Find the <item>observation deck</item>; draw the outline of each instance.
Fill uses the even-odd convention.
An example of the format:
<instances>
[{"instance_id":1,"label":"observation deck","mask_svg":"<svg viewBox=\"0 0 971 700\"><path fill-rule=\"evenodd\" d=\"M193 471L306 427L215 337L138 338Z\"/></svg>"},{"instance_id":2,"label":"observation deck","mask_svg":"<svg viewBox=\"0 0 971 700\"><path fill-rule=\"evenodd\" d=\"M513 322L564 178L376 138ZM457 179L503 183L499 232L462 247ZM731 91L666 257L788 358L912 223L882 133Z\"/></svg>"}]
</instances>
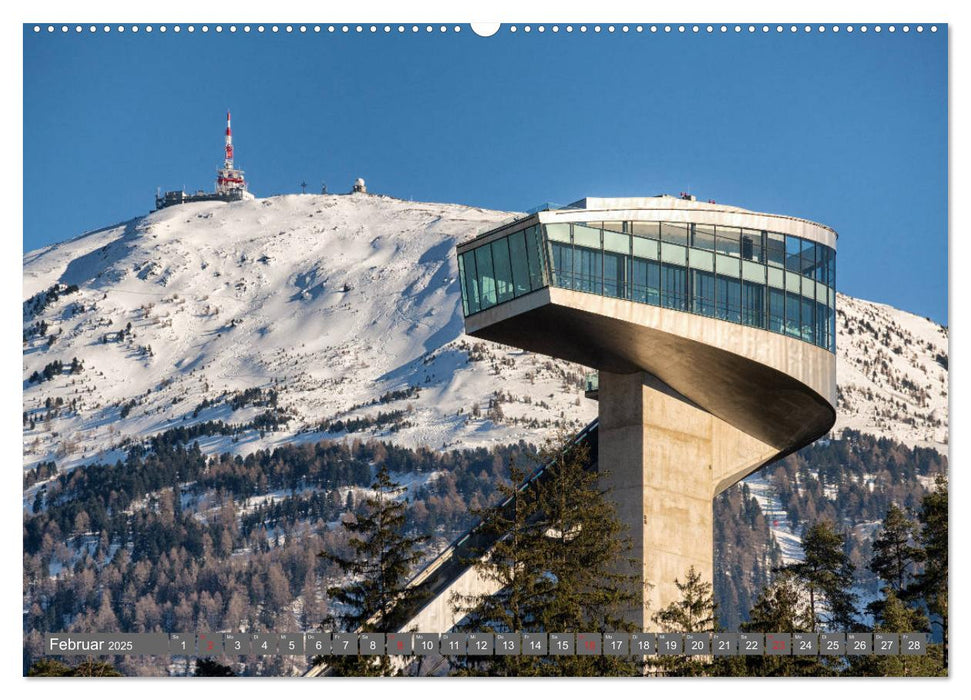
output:
<instances>
[{"instance_id":1,"label":"observation deck","mask_svg":"<svg viewBox=\"0 0 971 700\"><path fill-rule=\"evenodd\" d=\"M835 420L835 231L806 220L663 196L650 198L586 199L562 209L541 211L483 234L457 247L466 329L470 335L561 358L615 374L647 371L704 409L781 450L797 449L829 430Z\"/></svg>"}]
</instances>

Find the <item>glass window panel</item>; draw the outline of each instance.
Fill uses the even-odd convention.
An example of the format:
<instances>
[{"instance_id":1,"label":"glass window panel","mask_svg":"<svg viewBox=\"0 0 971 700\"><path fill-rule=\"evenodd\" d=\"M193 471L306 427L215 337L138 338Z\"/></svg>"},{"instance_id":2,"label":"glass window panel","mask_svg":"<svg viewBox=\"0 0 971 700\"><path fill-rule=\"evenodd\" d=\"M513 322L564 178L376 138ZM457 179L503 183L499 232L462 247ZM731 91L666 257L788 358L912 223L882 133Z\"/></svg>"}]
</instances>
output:
<instances>
[{"instance_id":1,"label":"glass window panel","mask_svg":"<svg viewBox=\"0 0 971 700\"><path fill-rule=\"evenodd\" d=\"M829 310L825 303L817 303L815 305L815 336L814 343L822 347L827 348L829 344L828 334L829 330L828 316Z\"/></svg>"},{"instance_id":2,"label":"glass window panel","mask_svg":"<svg viewBox=\"0 0 971 700\"><path fill-rule=\"evenodd\" d=\"M736 278L740 277L740 259L728 256L716 254L716 272L721 275L724 275Z\"/></svg>"},{"instance_id":3,"label":"glass window panel","mask_svg":"<svg viewBox=\"0 0 971 700\"><path fill-rule=\"evenodd\" d=\"M660 225L660 232L661 240L670 243L674 243L682 245L687 245L688 237L688 228L686 224L679 224L663 222Z\"/></svg>"},{"instance_id":4,"label":"glass window panel","mask_svg":"<svg viewBox=\"0 0 971 700\"><path fill-rule=\"evenodd\" d=\"M801 298L799 294L790 292L786 292L785 314L785 334L795 337L801 337L800 318L800 306Z\"/></svg>"},{"instance_id":5,"label":"glass window panel","mask_svg":"<svg viewBox=\"0 0 971 700\"><path fill-rule=\"evenodd\" d=\"M621 233L625 232L625 226L624 222L604 222L603 227L605 231L611 231Z\"/></svg>"},{"instance_id":6,"label":"glass window panel","mask_svg":"<svg viewBox=\"0 0 971 700\"><path fill-rule=\"evenodd\" d=\"M628 280L627 280L630 257L626 255L610 252L604 252L604 295L619 298L627 298Z\"/></svg>"},{"instance_id":7,"label":"glass window panel","mask_svg":"<svg viewBox=\"0 0 971 700\"><path fill-rule=\"evenodd\" d=\"M823 246L813 242L814 251L813 252L815 263L811 271L806 273L807 274L813 277L814 280L821 280L825 269L825 263Z\"/></svg>"},{"instance_id":8,"label":"glass window panel","mask_svg":"<svg viewBox=\"0 0 971 700\"><path fill-rule=\"evenodd\" d=\"M719 275L716 279L716 316L721 319L737 323L741 322L741 287L738 279Z\"/></svg>"},{"instance_id":9,"label":"glass window panel","mask_svg":"<svg viewBox=\"0 0 971 700\"><path fill-rule=\"evenodd\" d=\"M631 223L632 231L635 235L647 238L658 239L660 234L660 224L657 222L647 222L635 221Z\"/></svg>"},{"instance_id":10,"label":"glass window panel","mask_svg":"<svg viewBox=\"0 0 971 700\"><path fill-rule=\"evenodd\" d=\"M513 289L512 270L507 237L491 242L494 271L496 286L497 302L501 303L510 300L513 296Z\"/></svg>"},{"instance_id":11,"label":"glass window panel","mask_svg":"<svg viewBox=\"0 0 971 700\"><path fill-rule=\"evenodd\" d=\"M477 276L474 250L463 254L465 274L464 284L469 307L469 313L472 314L479 312L481 307L477 281Z\"/></svg>"},{"instance_id":12,"label":"glass window panel","mask_svg":"<svg viewBox=\"0 0 971 700\"><path fill-rule=\"evenodd\" d=\"M662 264L661 268L661 304L666 307L682 310L686 310L686 271L684 267Z\"/></svg>"},{"instance_id":13,"label":"glass window panel","mask_svg":"<svg viewBox=\"0 0 971 700\"><path fill-rule=\"evenodd\" d=\"M714 225L691 224L691 246L697 248L708 250L715 250L715 245Z\"/></svg>"},{"instance_id":14,"label":"glass window panel","mask_svg":"<svg viewBox=\"0 0 971 700\"><path fill-rule=\"evenodd\" d=\"M487 245L483 245L475 250L478 286L480 293L480 303L482 309L486 309L496 304L496 289L491 250L491 246Z\"/></svg>"},{"instance_id":15,"label":"glass window panel","mask_svg":"<svg viewBox=\"0 0 971 700\"><path fill-rule=\"evenodd\" d=\"M573 224L573 241L575 246L580 247L595 248L599 249L601 246L601 233L599 227L595 228L596 224Z\"/></svg>"},{"instance_id":16,"label":"glass window panel","mask_svg":"<svg viewBox=\"0 0 971 700\"><path fill-rule=\"evenodd\" d=\"M803 295L813 299L815 295L815 284L814 280L810 277L802 276L801 281L801 288Z\"/></svg>"},{"instance_id":17,"label":"glass window panel","mask_svg":"<svg viewBox=\"0 0 971 700\"><path fill-rule=\"evenodd\" d=\"M799 246L799 273L808 277L813 277L813 270L816 266L816 244L811 241L804 238L798 238Z\"/></svg>"},{"instance_id":18,"label":"glass window panel","mask_svg":"<svg viewBox=\"0 0 971 700\"><path fill-rule=\"evenodd\" d=\"M713 253L703 250L692 249L688 249L689 266L693 268L704 270L711 272L714 270L714 260Z\"/></svg>"},{"instance_id":19,"label":"glass window panel","mask_svg":"<svg viewBox=\"0 0 971 700\"><path fill-rule=\"evenodd\" d=\"M801 293L801 286L800 277L797 273L791 272L787 270L785 274L786 282L786 290L797 293Z\"/></svg>"},{"instance_id":20,"label":"glass window panel","mask_svg":"<svg viewBox=\"0 0 971 700\"><path fill-rule=\"evenodd\" d=\"M743 279L753 282L757 282L763 284L766 282L766 269L764 265L757 263L744 260L742 262L742 275Z\"/></svg>"},{"instance_id":21,"label":"glass window panel","mask_svg":"<svg viewBox=\"0 0 971 700\"><path fill-rule=\"evenodd\" d=\"M633 248L633 256L656 260L658 257L658 241L651 239L647 239L634 236L632 240Z\"/></svg>"},{"instance_id":22,"label":"glass window panel","mask_svg":"<svg viewBox=\"0 0 971 700\"><path fill-rule=\"evenodd\" d=\"M692 292L692 312L708 316L715 316L715 300L716 296L715 287L715 277L712 273L696 270L691 270Z\"/></svg>"},{"instance_id":23,"label":"glass window panel","mask_svg":"<svg viewBox=\"0 0 971 700\"><path fill-rule=\"evenodd\" d=\"M803 340L811 343L815 343L815 333L814 318L815 302L805 297L801 297L800 324L800 335Z\"/></svg>"},{"instance_id":24,"label":"glass window panel","mask_svg":"<svg viewBox=\"0 0 971 700\"><path fill-rule=\"evenodd\" d=\"M743 229L741 235L741 257L746 260L764 263L765 259L763 251L762 232L753 230Z\"/></svg>"},{"instance_id":25,"label":"glass window panel","mask_svg":"<svg viewBox=\"0 0 971 700\"><path fill-rule=\"evenodd\" d=\"M751 326L764 328L764 287L760 284L743 281L742 286L742 323Z\"/></svg>"},{"instance_id":26,"label":"glass window panel","mask_svg":"<svg viewBox=\"0 0 971 700\"><path fill-rule=\"evenodd\" d=\"M718 226L716 229L716 251L721 254L740 257L740 229L733 227L728 227Z\"/></svg>"},{"instance_id":27,"label":"glass window panel","mask_svg":"<svg viewBox=\"0 0 971 700\"><path fill-rule=\"evenodd\" d=\"M808 277L815 278L816 260L816 245L813 241L805 239L801 239L801 273Z\"/></svg>"},{"instance_id":28,"label":"glass window panel","mask_svg":"<svg viewBox=\"0 0 971 700\"><path fill-rule=\"evenodd\" d=\"M545 227L547 236L550 241L556 241L566 243L570 243L570 224L546 224Z\"/></svg>"},{"instance_id":29,"label":"glass window panel","mask_svg":"<svg viewBox=\"0 0 971 700\"><path fill-rule=\"evenodd\" d=\"M785 329L785 293L774 289L768 288L766 291L768 295L768 328L773 331L783 333Z\"/></svg>"},{"instance_id":30,"label":"glass window panel","mask_svg":"<svg viewBox=\"0 0 971 700\"><path fill-rule=\"evenodd\" d=\"M836 317L835 308L830 308L829 313L829 328L830 330L828 335L829 345L830 352L836 352L836 326L835 328Z\"/></svg>"},{"instance_id":31,"label":"glass window panel","mask_svg":"<svg viewBox=\"0 0 971 700\"><path fill-rule=\"evenodd\" d=\"M798 272L801 270L801 239L794 236L785 236L785 258L786 262L785 266L787 270Z\"/></svg>"},{"instance_id":32,"label":"glass window panel","mask_svg":"<svg viewBox=\"0 0 971 700\"><path fill-rule=\"evenodd\" d=\"M815 280L824 284L826 284L826 280L828 257L828 253L829 249L825 246L821 244L817 244L816 255L817 265L815 269Z\"/></svg>"},{"instance_id":33,"label":"glass window panel","mask_svg":"<svg viewBox=\"0 0 971 700\"><path fill-rule=\"evenodd\" d=\"M827 296L828 290L824 284L817 282L815 285L815 295L816 301L825 304L827 300Z\"/></svg>"},{"instance_id":34,"label":"glass window panel","mask_svg":"<svg viewBox=\"0 0 971 700\"><path fill-rule=\"evenodd\" d=\"M530 280L526 247L525 234L524 230L509 235L508 240L514 289L514 295L518 297L530 291Z\"/></svg>"},{"instance_id":35,"label":"glass window panel","mask_svg":"<svg viewBox=\"0 0 971 700\"><path fill-rule=\"evenodd\" d=\"M687 248L677 245L661 242L661 258L663 262L675 264L684 267L686 264L686 254Z\"/></svg>"},{"instance_id":36,"label":"glass window panel","mask_svg":"<svg viewBox=\"0 0 971 700\"><path fill-rule=\"evenodd\" d=\"M655 262L634 258L632 262L632 298L636 301L656 305L660 304L660 265Z\"/></svg>"},{"instance_id":37,"label":"glass window panel","mask_svg":"<svg viewBox=\"0 0 971 700\"><path fill-rule=\"evenodd\" d=\"M595 249L577 246L574 249L574 289L595 294L602 294L602 254L599 248ZM576 237L576 228L573 233Z\"/></svg>"},{"instance_id":38,"label":"glass window panel","mask_svg":"<svg viewBox=\"0 0 971 700\"><path fill-rule=\"evenodd\" d=\"M767 232L765 236L765 254L767 263L774 266L785 267L785 239L784 235Z\"/></svg>"},{"instance_id":39,"label":"glass window panel","mask_svg":"<svg viewBox=\"0 0 971 700\"><path fill-rule=\"evenodd\" d=\"M550 242L552 274L553 276L553 284L566 289L574 289L573 264L573 251L572 246L558 242Z\"/></svg>"},{"instance_id":40,"label":"glass window panel","mask_svg":"<svg viewBox=\"0 0 971 700\"><path fill-rule=\"evenodd\" d=\"M782 270L771 267L767 268L767 281L769 285L780 289L784 289L784 273Z\"/></svg>"},{"instance_id":41,"label":"glass window panel","mask_svg":"<svg viewBox=\"0 0 971 700\"><path fill-rule=\"evenodd\" d=\"M459 279L460 289L462 300L463 316L469 316L469 309L465 282L464 253L457 256Z\"/></svg>"},{"instance_id":42,"label":"glass window panel","mask_svg":"<svg viewBox=\"0 0 971 700\"><path fill-rule=\"evenodd\" d=\"M529 266L530 284L533 291L546 285L546 257L544 253L545 248L543 242L542 235L538 226L534 226L527 229L526 234L527 254L529 262Z\"/></svg>"},{"instance_id":43,"label":"glass window panel","mask_svg":"<svg viewBox=\"0 0 971 700\"><path fill-rule=\"evenodd\" d=\"M605 251L609 251L630 255L631 240L629 235L606 230L603 233L604 239L603 246Z\"/></svg>"}]
</instances>

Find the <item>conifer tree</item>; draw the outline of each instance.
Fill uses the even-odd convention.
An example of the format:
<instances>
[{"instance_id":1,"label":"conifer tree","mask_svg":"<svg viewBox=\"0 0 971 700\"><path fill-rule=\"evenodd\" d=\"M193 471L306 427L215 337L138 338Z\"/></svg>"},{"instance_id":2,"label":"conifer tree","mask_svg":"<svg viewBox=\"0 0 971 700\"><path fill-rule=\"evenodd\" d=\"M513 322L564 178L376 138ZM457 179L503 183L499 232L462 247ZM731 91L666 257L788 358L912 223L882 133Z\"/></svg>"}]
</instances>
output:
<instances>
[{"instance_id":1,"label":"conifer tree","mask_svg":"<svg viewBox=\"0 0 971 700\"><path fill-rule=\"evenodd\" d=\"M499 589L494 595L457 596L453 604L466 619L460 629L493 632L610 632L634 630L623 615L639 603L639 582L625 553L630 546L611 504L597 485L597 473L588 470L589 446L569 443L564 449L555 447L565 442L559 438L545 447L538 458L549 465L544 475L525 488L520 488L523 472L510 464L510 481L500 487L501 503L477 514L483 519L471 555L480 574L494 582ZM485 662L473 658L452 660L459 674L574 676L638 674L640 663L632 659L609 656L517 656L492 656Z\"/></svg>"},{"instance_id":2,"label":"conifer tree","mask_svg":"<svg viewBox=\"0 0 971 700\"><path fill-rule=\"evenodd\" d=\"M123 676L110 663L94 659L84 660L73 668L57 660L44 658L34 663L26 674L30 677L118 677Z\"/></svg>"},{"instance_id":3,"label":"conifer tree","mask_svg":"<svg viewBox=\"0 0 971 700\"><path fill-rule=\"evenodd\" d=\"M791 572L807 591L809 597L810 631L815 632L822 628L838 631L852 631L857 625L855 604L856 596L852 593L853 579L853 567L844 550L844 537L836 532L832 523L824 520L813 524L803 535L804 560L780 567L779 571Z\"/></svg>"},{"instance_id":4,"label":"conifer tree","mask_svg":"<svg viewBox=\"0 0 971 700\"><path fill-rule=\"evenodd\" d=\"M897 677L910 676L931 676L944 675L942 646L931 644L926 654L913 656L901 654L885 655L867 655L847 657L848 666L843 675L851 676L893 676ZM874 627L874 632L906 633L926 629L927 621L921 612L910 607L896 595L892 588L887 587L880 620Z\"/></svg>"},{"instance_id":5,"label":"conifer tree","mask_svg":"<svg viewBox=\"0 0 971 700\"><path fill-rule=\"evenodd\" d=\"M868 611L877 620L882 619L887 599L892 595L899 600L908 600L914 597L913 583L919 562L923 560L923 551L915 544L918 533L916 523L907 516L906 512L894 504L890 504L880 532L873 543L873 555L868 568L886 583L882 590L885 596L868 604ZM924 625L920 625L912 630L923 629Z\"/></svg>"},{"instance_id":6,"label":"conifer tree","mask_svg":"<svg viewBox=\"0 0 971 700\"><path fill-rule=\"evenodd\" d=\"M652 620L664 632L688 633L693 632L711 632L717 630L717 605L714 601L712 584L702 578L701 574L692 565L686 573L683 583L679 578L674 580L681 597L653 615ZM698 676L712 673L713 669L710 660L681 655L658 657L653 663L658 673L671 676Z\"/></svg>"},{"instance_id":7,"label":"conifer tree","mask_svg":"<svg viewBox=\"0 0 971 700\"><path fill-rule=\"evenodd\" d=\"M684 582L675 578L675 584L681 594L681 598L654 614L653 619L666 632L694 632L713 631L716 626L715 622L717 605L713 600L711 583L703 580L700 573L692 565L686 573Z\"/></svg>"},{"instance_id":8,"label":"conifer tree","mask_svg":"<svg viewBox=\"0 0 971 700\"><path fill-rule=\"evenodd\" d=\"M770 633L796 633L809 631L813 624L805 590L792 571L782 571L759 595L749 615L749 620L740 626L740 631ZM715 669L723 666L732 668L733 672L719 675L774 676L815 676L832 675L836 672L817 656L773 656L767 655L758 657L738 657L726 660L715 659ZM737 669L741 662L742 670Z\"/></svg>"},{"instance_id":9,"label":"conifer tree","mask_svg":"<svg viewBox=\"0 0 971 700\"><path fill-rule=\"evenodd\" d=\"M418 591L406 587L413 568L421 558L420 547L428 538L405 534L405 504L396 498L405 490L392 480L386 466L381 466L371 487L376 493L367 497L353 520L344 520L343 527L352 535L348 542L353 556L345 558L333 553L321 552L320 556L334 563L349 581L346 585L328 588L329 597L341 605L341 613L329 616L325 622L342 630L355 632L388 631L394 627L393 619L396 606L409 607ZM388 657L348 657L334 656L328 661L332 673L339 675L388 675L392 670Z\"/></svg>"},{"instance_id":10,"label":"conifer tree","mask_svg":"<svg viewBox=\"0 0 971 700\"><path fill-rule=\"evenodd\" d=\"M772 583L761 592L749 616L749 621L741 625L742 631L753 631L786 633L807 632L812 626L811 615L802 590L792 572L781 572Z\"/></svg>"},{"instance_id":11,"label":"conifer tree","mask_svg":"<svg viewBox=\"0 0 971 700\"><path fill-rule=\"evenodd\" d=\"M870 570L886 582L899 597L913 579L917 564L922 558L922 551L914 544L917 533L917 526L897 504L891 504L884 519L880 533L873 542L873 556L869 566Z\"/></svg>"},{"instance_id":12,"label":"conifer tree","mask_svg":"<svg viewBox=\"0 0 971 700\"><path fill-rule=\"evenodd\" d=\"M923 598L932 624L940 630L942 637L943 665L946 671L948 664L948 483L946 475L940 474L936 478L934 490L923 496L919 518L921 525L920 540L925 560L923 570L917 577L914 590Z\"/></svg>"}]
</instances>

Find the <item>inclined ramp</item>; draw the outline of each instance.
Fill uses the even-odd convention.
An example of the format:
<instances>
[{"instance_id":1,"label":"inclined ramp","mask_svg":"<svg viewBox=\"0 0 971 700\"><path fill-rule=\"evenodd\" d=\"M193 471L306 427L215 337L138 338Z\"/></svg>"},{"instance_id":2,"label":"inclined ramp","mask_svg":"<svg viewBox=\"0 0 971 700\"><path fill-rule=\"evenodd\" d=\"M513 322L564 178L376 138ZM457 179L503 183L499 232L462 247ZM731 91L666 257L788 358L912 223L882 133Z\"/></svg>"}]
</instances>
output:
<instances>
[{"instance_id":1,"label":"inclined ramp","mask_svg":"<svg viewBox=\"0 0 971 700\"><path fill-rule=\"evenodd\" d=\"M483 529L481 520L458 537L444 550L418 572L408 583L408 588L419 589L417 603L412 605L410 610L394 611L385 628L384 632L416 632L443 633L452 630L462 617L452 607L452 596L489 595L497 591L496 582L483 578L475 568L473 559L477 552L488 551L499 538ZM598 435L599 420L594 420L572 438L571 445L587 445L589 460L587 469L597 469ZM550 476L548 470L555 460L539 465L523 482L517 490L524 490L542 482ZM305 675L311 677L328 675L327 661L312 666ZM500 508L511 509L513 497L511 496L500 504Z\"/></svg>"}]
</instances>

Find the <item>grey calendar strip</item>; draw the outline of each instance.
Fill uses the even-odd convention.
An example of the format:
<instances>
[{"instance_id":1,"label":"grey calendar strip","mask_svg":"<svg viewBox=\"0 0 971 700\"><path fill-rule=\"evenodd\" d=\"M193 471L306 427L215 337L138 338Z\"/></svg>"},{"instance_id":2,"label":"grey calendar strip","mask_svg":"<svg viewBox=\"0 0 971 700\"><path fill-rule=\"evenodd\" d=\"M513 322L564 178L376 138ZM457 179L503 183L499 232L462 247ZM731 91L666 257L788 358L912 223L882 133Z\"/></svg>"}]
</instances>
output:
<instances>
[{"instance_id":1,"label":"grey calendar strip","mask_svg":"<svg viewBox=\"0 0 971 700\"><path fill-rule=\"evenodd\" d=\"M45 654L50 655L86 655L255 656L278 655L323 656L359 655L364 656L397 655L492 656L515 655L538 656L589 655L598 656L789 656L925 655L927 651L927 634L923 633L516 633L334 633L327 632L285 633L207 633L49 634L45 635Z\"/></svg>"}]
</instances>

